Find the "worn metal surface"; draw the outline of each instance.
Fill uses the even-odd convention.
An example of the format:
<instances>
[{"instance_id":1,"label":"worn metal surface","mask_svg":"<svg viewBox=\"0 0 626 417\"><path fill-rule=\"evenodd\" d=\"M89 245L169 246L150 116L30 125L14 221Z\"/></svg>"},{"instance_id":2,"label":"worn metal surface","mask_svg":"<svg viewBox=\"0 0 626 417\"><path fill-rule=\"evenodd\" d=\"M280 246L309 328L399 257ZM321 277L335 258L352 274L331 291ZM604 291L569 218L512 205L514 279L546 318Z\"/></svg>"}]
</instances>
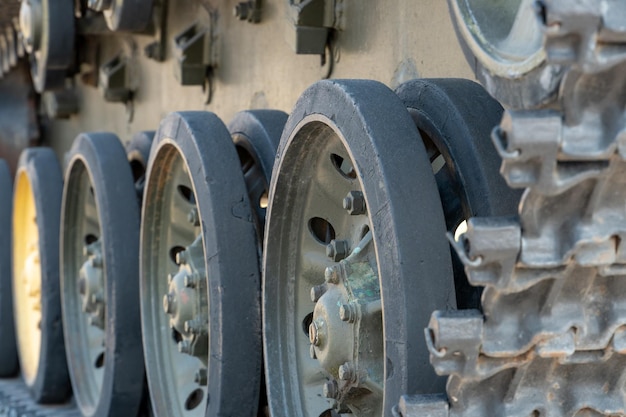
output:
<instances>
[{"instance_id":1,"label":"worn metal surface","mask_svg":"<svg viewBox=\"0 0 626 417\"><path fill-rule=\"evenodd\" d=\"M401 416L578 416L623 415L626 411L623 380L626 361L626 281L626 255L621 244L626 229L624 163L626 67L626 2L590 1L571 2L556 0L539 4L547 64L563 66L558 97L551 105L552 110L537 110L534 106L508 111L492 138L504 161L501 169L509 185L527 188L520 206L520 219L472 219L462 243L456 245L472 284L485 287L481 311L435 312L426 333L433 364L438 373L450 375L447 386L448 402L408 396L396 410Z\"/></svg>"}]
</instances>

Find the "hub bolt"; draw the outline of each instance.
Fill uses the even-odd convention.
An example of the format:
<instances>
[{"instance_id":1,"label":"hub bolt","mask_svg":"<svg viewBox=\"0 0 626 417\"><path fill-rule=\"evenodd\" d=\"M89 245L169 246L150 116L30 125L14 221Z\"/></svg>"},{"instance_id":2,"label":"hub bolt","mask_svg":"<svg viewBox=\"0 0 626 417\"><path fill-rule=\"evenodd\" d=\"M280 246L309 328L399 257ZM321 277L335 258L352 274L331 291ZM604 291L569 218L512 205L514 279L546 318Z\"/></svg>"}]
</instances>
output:
<instances>
[{"instance_id":1,"label":"hub bolt","mask_svg":"<svg viewBox=\"0 0 626 417\"><path fill-rule=\"evenodd\" d=\"M325 281L328 283L335 284L339 284L340 280L340 266L338 265L332 265L334 266L326 267L325 270Z\"/></svg>"},{"instance_id":2,"label":"hub bolt","mask_svg":"<svg viewBox=\"0 0 626 417\"><path fill-rule=\"evenodd\" d=\"M322 295L326 292L326 286L324 285L319 285L311 288L311 292L310 293L311 299L313 302L317 302Z\"/></svg>"},{"instance_id":3,"label":"hub bolt","mask_svg":"<svg viewBox=\"0 0 626 417\"><path fill-rule=\"evenodd\" d=\"M337 381L333 380L329 381L325 381L323 388L323 393L326 398L330 398L333 399L337 398L338 394L338 385Z\"/></svg>"},{"instance_id":4,"label":"hub bolt","mask_svg":"<svg viewBox=\"0 0 626 417\"><path fill-rule=\"evenodd\" d=\"M177 252L175 256L175 260L178 265L186 264L188 259L186 250L182 250L178 252Z\"/></svg>"},{"instance_id":5,"label":"hub bolt","mask_svg":"<svg viewBox=\"0 0 626 417\"><path fill-rule=\"evenodd\" d=\"M191 273L184 276L183 282L186 288L196 288L199 283L200 279L199 274L195 273Z\"/></svg>"},{"instance_id":6,"label":"hub bolt","mask_svg":"<svg viewBox=\"0 0 626 417\"><path fill-rule=\"evenodd\" d=\"M184 331L187 333L195 334L199 334L204 333L205 328L204 327L200 319L193 319L193 320L189 320L184 322Z\"/></svg>"},{"instance_id":7,"label":"hub bolt","mask_svg":"<svg viewBox=\"0 0 626 417\"><path fill-rule=\"evenodd\" d=\"M99 268L103 266L103 263L102 256L98 254L95 254L92 259L92 263L93 267Z\"/></svg>"},{"instance_id":8,"label":"hub bolt","mask_svg":"<svg viewBox=\"0 0 626 417\"><path fill-rule=\"evenodd\" d=\"M194 380L198 385L202 386L206 386L207 384L207 369L205 368L201 368L196 371L194 378Z\"/></svg>"},{"instance_id":9,"label":"hub bolt","mask_svg":"<svg viewBox=\"0 0 626 417\"><path fill-rule=\"evenodd\" d=\"M347 362L345 363L339 367L338 371L338 375L340 379L345 381L349 381L354 379L355 371L354 365L349 362Z\"/></svg>"},{"instance_id":10,"label":"hub bolt","mask_svg":"<svg viewBox=\"0 0 626 417\"><path fill-rule=\"evenodd\" d=\"M350 323L354 323L358 317L358 307L352 304L343 304L340 308L339 312L340 318L342 321L346 321Z\"/></svg>"},{"instance_id":11,"label":"hub bolt","mask_svg":"<svg viewBox=\"0 0 626 417\"><path fill-rule=\"evenodd\" d=\"M344 240L337 240L333 239L326 247L326 255L333 260L337 262L343 259L347 256L348 252L348 242Z\"/></svg>"},{"instance_id":12,"label":"hub bolt","mask_svg":"<svg viewBox=\"0 0 626 417\"><path fill-rule=\"evenodd\" d=\"M320 329L321 325L322 324L317 321L313 321L309 326L309 339L312 346L319 346L321 342L320 339Z\"/></svg>"},{"instance_id":13,"label":"hub bolt","mask_svg":"<svg viewBox=\"0 0 626 417\"><path fill-rule=\"evenodd\" d=\"M169 293L163 296L163 308L165 313L168 314L172 314L174 310L174 304L175 296L173 293Z\"/></svg>"},{"instance_id":14,"label":"hub bolt","mask_svg":"<svg viewBox=\"0 0 626 417\"><path fill-rule=\"evenodd\" d=\"M364 197L362 192L358 191L350 191L344 199L343 202L343 208L348 211L349 215L360 215L366 213L366 205Z\"/></svg>"},{"instance_id":15,"label":"hub bolt","mask_svg":"<svg viewBox=\"0 0 626 417\"><path fill-rule=\"evenodd\" d=\"M92 304L97 304L102 302L103 301L103 297L101 293L99 292L97 293L92 294L90 300Z\"/></svg>"}]
</instances>

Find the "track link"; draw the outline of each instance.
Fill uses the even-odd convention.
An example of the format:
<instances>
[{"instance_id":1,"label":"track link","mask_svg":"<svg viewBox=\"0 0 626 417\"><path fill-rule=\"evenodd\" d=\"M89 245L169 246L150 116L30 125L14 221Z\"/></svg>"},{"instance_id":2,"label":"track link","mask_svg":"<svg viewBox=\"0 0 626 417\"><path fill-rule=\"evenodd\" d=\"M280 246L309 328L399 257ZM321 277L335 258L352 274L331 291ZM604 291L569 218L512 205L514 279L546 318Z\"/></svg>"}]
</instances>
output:
<instances>
[{"instance_id":1,"label":"track link","mask_svg":"<svg viewBox=\"0 0 626 417\"><path fill-rule=\"evenodd\" d=\"M484 287L481 310L434 312L425 336L437 374L449 375L446 397L404 396L396 411L403 417L484 416L548 417L567 416L610 416L626 414L625 378L626 360L626 250L621 243L626 236L626 94L626 2L551 0L537 3L537 14L543 25L546 60L546 78L559 77L558 82L544 85L559 85L557 98L546 107L508 110L492 138L503 160L501 172L511 187L525 188L518 219L476 218L469 222L468 231L459 242L450 239L463 261L471 284Z\"/></svg>"},{"instance_id":2,"label":"track link","mask_svg":"<svg viewBox=\"0 0 626 417\"><path fill-rule=\"evenodd\" d=\"M47 405L45 406L39 405L32 401L31 394L20 378L14 378L12 379L0 379L0 417L47 417L51 416L58 417L82 417L81 413L77 410L73 404L53 405Z\"/></svg>"}]
</instances>

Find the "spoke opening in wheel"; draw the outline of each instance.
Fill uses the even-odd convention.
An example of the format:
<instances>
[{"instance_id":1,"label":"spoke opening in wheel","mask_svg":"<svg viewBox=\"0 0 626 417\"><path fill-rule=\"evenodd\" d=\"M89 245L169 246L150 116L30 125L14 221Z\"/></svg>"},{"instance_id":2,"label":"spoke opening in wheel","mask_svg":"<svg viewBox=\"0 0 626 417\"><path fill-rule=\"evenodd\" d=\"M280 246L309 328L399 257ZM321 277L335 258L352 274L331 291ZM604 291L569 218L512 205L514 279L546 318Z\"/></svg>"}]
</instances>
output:
<instances>
[{"instance_id":1,"label":"spoke opening in wheel","mask_svg":"<svg viewBox=\"0 0 626 417\"><path fill-rule=\"evenodd\" d=\"M349 160L344 158L337 154L331 153L330 157L333 165L338 172L344 177L348 179L356 179L356 172L354 168Z\"/></svg>"},{"instance_id":2,"label":"spoke opening in wheel","mask_svg":"<svg viewBox=\"0 0 626 417\"><path fill-rule=\"evenodd\" d=\"M177 189L180 194L185 200L191 204L195 204L195 196L191 188L185 185L178 185Z\"/></svg>"},{"instance_id":3,"label":"spoke opening in wheel","mask_svg":"<svg viewBox=\"0 0 626 417\"><path fill-rule=\"evenodd\" d=\"M326 220L322 218L318 217L313 217L308 221L309 230L312 235L316 240L318 242L322 244L328 244L336 238L336 233L334 227Z\"/></svg>"},{"instance_id":4,"label":"spoke opening in wheel","mask_svg":"<svg viewBox=\"0 0 626 417\"><path fill-rule=\"evenodd\" d=\"M202 401L204 396L204 392L200 389L196 389L190 393L186 401L185 402L185 409L189 411L194 409L200 405Z\"/></svg>"}]
</instances>

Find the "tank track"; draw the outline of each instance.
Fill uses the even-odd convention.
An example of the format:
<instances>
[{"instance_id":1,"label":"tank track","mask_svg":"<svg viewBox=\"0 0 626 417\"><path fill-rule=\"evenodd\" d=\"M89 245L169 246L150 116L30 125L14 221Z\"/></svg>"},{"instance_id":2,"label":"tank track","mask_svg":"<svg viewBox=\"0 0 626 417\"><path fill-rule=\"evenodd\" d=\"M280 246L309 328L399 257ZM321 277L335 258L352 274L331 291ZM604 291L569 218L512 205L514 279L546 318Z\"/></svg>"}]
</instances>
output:
<instances>
[{"instance_id":1,"label":"tank track","mask_svg":"<svg viewBox=\"0 0 626 417\"><path fill-rule=\"evenodd\" d=\"M434 312L426 334L432 364L439 375L448 375L447 397L403 396L396 412L403 417L486 416L545 417L568 416L613 416L626 414L626 247L622 244L626 234L626 1L586 1L551 0L537 3L537 12L544 26L544 47L548 64L547 77L561 73L556 100L544 108L509 109L491 137L503 160L501 172L511 187L526 188L517 219L473 218L462 241L451 240L464 263L471 285L483 286L482 310Z\"/></svg>"},{"instance_id":2,"label":"tank track","mask_svg":"<svg viewBox=\"0 0 626 417\"><path fill-rule=\"evenodd\" d=\"M47 417L51 416L58 417L81 417L81 413L72 405L50 405L42 406L33 402L30 393L20 378L13 379L0 379L0 417Z\"/></svg>"},{"instance_id":3,"label":"tank track","mask_svg":"<svg viewBox=\"0 0 626 417\"><path fill-rule=\"evenodd\" d=\"M17 60L25 55L20 37L21 35L18 26L20 3L16 1L4 0L0 0L0 78L7 74L11 69L17 65Z\"/></svg>"}]
</instances>

